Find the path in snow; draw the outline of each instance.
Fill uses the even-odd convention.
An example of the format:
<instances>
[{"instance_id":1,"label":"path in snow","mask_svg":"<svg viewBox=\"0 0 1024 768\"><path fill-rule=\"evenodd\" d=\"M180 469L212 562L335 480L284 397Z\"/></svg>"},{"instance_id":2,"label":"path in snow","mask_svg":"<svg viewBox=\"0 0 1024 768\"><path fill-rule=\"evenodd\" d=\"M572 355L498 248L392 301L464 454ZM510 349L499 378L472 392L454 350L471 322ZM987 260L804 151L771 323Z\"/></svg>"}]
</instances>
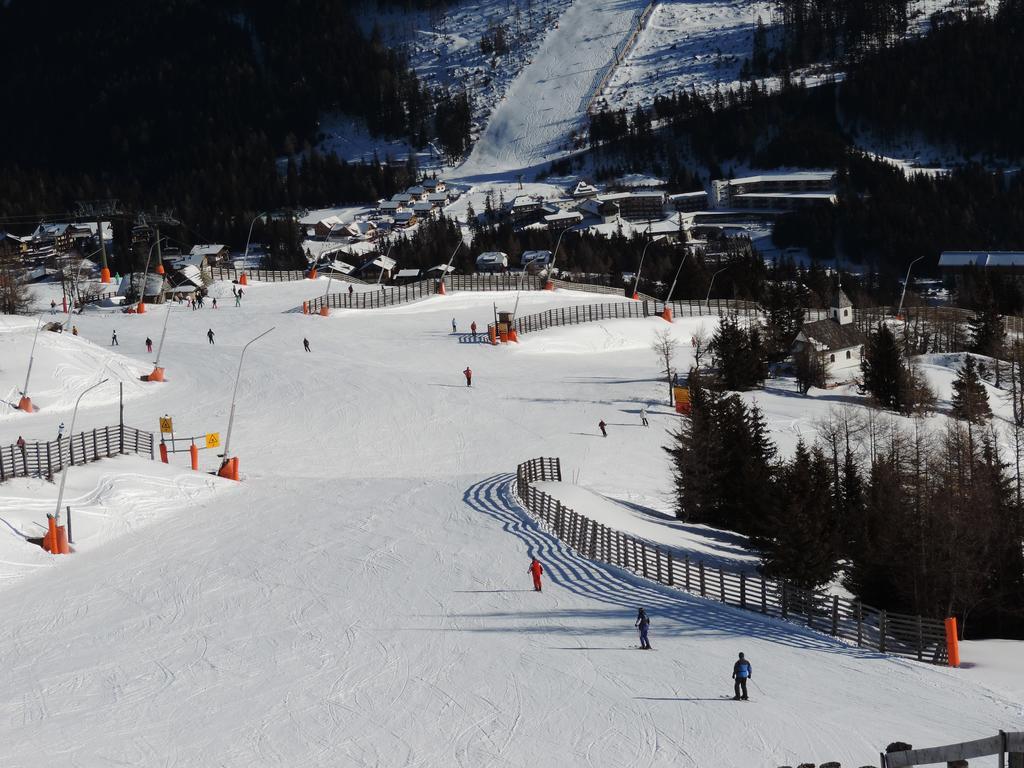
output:
<instances>
[{"instance_id":1,"label":"path in snow","mask_svg":"<svg viewBox=\"0 0 1024 768\"><path fill-rule=\"evenodd\" d=\"M629 35L635 14L646 5L645 0L602 0L598 4L577 0L562 16L556 29L550 31L530 64L525 67L492 114L487 126L467 160L451 174L451 178L471 182L508 178L511 172L522 172L529 176L545 163L567 152L570 133L584 126L586 102L596 85L616 46Z\"/></svg>"}]
</instances>

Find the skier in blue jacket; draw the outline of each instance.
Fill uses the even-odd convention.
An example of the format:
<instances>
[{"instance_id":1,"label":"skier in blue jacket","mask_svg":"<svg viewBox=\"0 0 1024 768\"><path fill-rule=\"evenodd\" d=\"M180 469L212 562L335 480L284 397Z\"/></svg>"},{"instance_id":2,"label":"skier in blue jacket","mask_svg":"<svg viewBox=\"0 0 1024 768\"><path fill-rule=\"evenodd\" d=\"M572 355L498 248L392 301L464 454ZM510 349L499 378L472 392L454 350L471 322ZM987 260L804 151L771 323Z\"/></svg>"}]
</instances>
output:
<instances>
[{"instance_id":1,"label":"skier in blue jacket","mask_svg":"<svg viewBox=\"0 0 1024 768\"><path fill-rule=\"evenodd\" d=\"M749 661L745 659L744 653L740 652L738 656L738 660L735 662L732 676L735 680L734 687L734 700L747 700L748 698L746 683L748 679L752 679L752 667Z\"/></svg>"},{"instance_id":2,"label":"skier in blue jacket","mask_svg":"<svg viewBox=\"0 0 1024 768\"><path fill-rule=\"evenodd\" d=\"M650 621L643 608L638 608L638 613L635 625L639 630L640 644L640 649L651 650L648 638L648 632Z\"/></svg>"}]
</instances>

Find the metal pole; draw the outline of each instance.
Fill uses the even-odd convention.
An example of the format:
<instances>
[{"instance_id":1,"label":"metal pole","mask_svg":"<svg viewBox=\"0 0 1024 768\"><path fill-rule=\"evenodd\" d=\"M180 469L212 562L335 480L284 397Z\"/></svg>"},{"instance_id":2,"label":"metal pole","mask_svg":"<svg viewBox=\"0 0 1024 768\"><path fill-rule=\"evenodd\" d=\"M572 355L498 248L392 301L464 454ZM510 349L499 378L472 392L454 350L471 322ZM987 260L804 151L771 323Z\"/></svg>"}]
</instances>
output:
<instances>
[{"instance_id":1,"label":"metal pole","mask_svg":"<svg viewBox=\"0 0 1024 768\"><path fill-rule=\"evenodd\" d=\"M688 249L684 254L676 273L673 281L666 296L665 301L666 305L671 299L671 297L678 280L679 275L689 253Z\"/></svg>"},{"instance_id":2,"label":"metal pole","mask_svg":"<svg viewBox=\"0 0 1024 768\"><path fill-rule=\"evenodd\" d=\"M717 276L728 269L728 266L721 269L714 273L709 284L709 286L706 298L706 305L709 310L710 308L710 294L713 286L714 280Z\"/></svg>"},{"instance_id":3,"label":"metal pole","mask_svg":"<svg viewBox=\"0 0 1024 768\"><path fill-rule=\"evenodd\" d=\"M664 238L664 235L653 238L648 242L643 249L641 258L635 278L634 287L634 292L638 292L641 273L643 264L647 249L654 243Z\"/></svg>"},{"instance_id":4,"label":"metal pole","mask_svg":"<svg viewBox=\"0 0 1024 768\"><path fill-rule=\"evenodd\" d=\"M549 276L553 274L554 267L557 255L562 238L569 229L567 228L562 230L556 242L556 246L553 254L551 262L548 269L548 274Z\"/></svg>"},{"instance_id":5,"label":"metal pole","mask_svg":"<svg viewBox=\"0 0 1024 768\"><path fill-rule=\"evenodd\" d=\"M909 280L910 273L913 266L916 262L924 258L924 256L921 256L913 260L912 260L908 267L899 304L897 311L897 316L901 314L903 304Z\"/></svg>"},{"instance_id":6,"label":"metal pole","mask_svg":"<svg viewBox=\"0 0 1024 768\"><path fill-rule=\"evenodd\" d=\"M81 401L85 394L109 380L110 379L104 378L86 389L81 393L76 401L70 428L69 435L70 440L74 440L74 431L78 408ZM55 515L55 519L59 525L60 513L67 476L70 470L70 465L63 468L56 507Z\"/></svg>"},{"instance_id":7,"label":"metal pole","mask_svg":"<svg viewBox=\"0 0 1024 768\"><path fill-rule=\"evenodd\" d=\"M252 233L255 221L263 217L268 212L263 212L254 217L250 224L243 259L243 269L247 269L247 257Z\"/></svg>"},{"instance_id":8,"label":"metal pole","mask_svg":"<svg viewBox=\"0 0 1024 768\"><path fill-rule=\"evenodd\" d=\"M42 324L41 318L38 322L33 341L32 347L30 353L30 358L24 388L21 394L26 397L28 396L28 385L34 358L34 351L40 328Z\"/></svg>"},{"instance_id":9,"label":"metal pole","mask_svg":"<svg viewBox=\"0 0 1024 768\"><path fill-rule=\"evenodd\" d=\"M229 456L229 448L234 418L237 390L245 354L249 346L275 329L274 326L246 343L243 348L240 357L239 365L234 386L229 417L229 422L226 435L223 455L226 460Z\"/></svg>"},{"instance_id":10,"label":"metal pole","mask_svg":"<svg viewBox=\"0 0 1024 768\"><path fill-rule=\"evenodd\" d=\"M378 278L377 284L380 285L384 269L384 264L389 258L392 250L395 244L393 241L389 246L387 251L385 255L380 268L380 272Z\"/></svg>"},{"instance_id":11,"label":"metal pole","mask_svg":"<svg viewBox=\"0 0 1024 768\"><path fill-rule=\"evenodd\" d=\"M167 311L164 322L158 347L157 357L154 364L158 368L161 355L170 314L171 314L171 302L167 301Z\"/></svg>"}]
</instances>

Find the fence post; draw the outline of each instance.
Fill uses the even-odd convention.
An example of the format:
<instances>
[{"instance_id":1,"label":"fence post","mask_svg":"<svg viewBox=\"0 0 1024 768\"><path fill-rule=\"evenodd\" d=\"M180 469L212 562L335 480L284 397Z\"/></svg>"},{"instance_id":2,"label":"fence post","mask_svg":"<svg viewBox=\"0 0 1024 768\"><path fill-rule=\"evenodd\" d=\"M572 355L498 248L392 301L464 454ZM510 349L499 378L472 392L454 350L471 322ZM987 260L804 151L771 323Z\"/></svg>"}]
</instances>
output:
<instances>
[{"instance_id":1,"label":"fence post","mask_svg":"<svg viewBox=\"0 0 1024 768\"><path fill-rule=\"evenodd\" d=\"M662 583L662 575L661 562L660 547L656 545L655 548L655 552L656 580L659 584Z\"/></svg>"},{"instance_id":2,"label":"fence post","mask_svg":"<svg viewBox=\"0 0 1024 768\"><path fill-rule=\"evenodd\" d=\"M762 614L767 614L767 591L766 582L763 576L761 578L761 610Z\"/></svg>"},{"instance_id":3,"label":"fence post","mask_svg":"<svg viewBox=\"0 0 1024 768\"><path fill-rule=\"evenodd\" d=\"M742 609L746 609L746 578L745 573L740 573L740 606Z\"/></svg>"},{"instance_id":4,"label":"fence post","mask_svg":"<svg viewBox=\"0 0 1024 768\"><path fill-rule=\"evenodd\" d=\"M100 458L98 448L98 442L97 431L94 427L93 431L93 435L94 462Z\"/></svg>"},{"instance_id":5,"label":"fence post","mask_svg":"<svg viewBox=\"0 0 1024 768\"><path fill-rule=\"evenodd\" d=\"M880 632L879 641L879 651L884 653L886 650L886 611L882 610L879 617L879 628Z\"/></svg>"},{"instance_id":6,"label":"fence post","mask_svg":"<svg viewBox=\"0 0 1024 768\"><path fill-rule=\"evenodd\" d=\"M704 566L703 561L698 562L699 573L699 577L700 593L701 597L706 597L705 570Z\"/></svg>"},{"instance_id":7,"label":"fence post","mask_svg":"<svg viewBox=\"0 0 1024 768\"><path fill-rule=\"evenodd\" d=\"M856 621L857 643L858 647L862 647L863 637L863 618L862 603L858 600L855 604L856 608Z\"/></svg>"},{"instance_id":8,"label":"fence post","mask_svg":"<svg viewBox=\"0 0 1024 768\"><path fill-rule=\"evenodd\" d=\"M596 521L591 521L590 551L590 560L596 560L598 530Z\"/></svg>"},{"instance_id":9,"label":"fence post","mask_svg":"<svg viewBox=\"0 0 1024 768\"><path fill-rule=\"evenodd\" d=\"M916 643L917 660L922 662L923 656L923 636L921 615L920 617L919 613L916 617L916 628L917 632Z\"/></svg>"},{"instance_id":10,"label":"fence post","mask_svg":"<svg viewBox=\"0 0 1024 768\"><path fill-rule=\"evenodd\" d=\"M838 633L839 611L838 603L839 601L838 595L833 595L832 606L832 627L831 634L835 637Z\"/></svg>"},{"instance_id":11,"label":"fence post","mask_svg":"<svg viewBox=\"0 0 1024 768\"><path fill-rule=\"evenodd\" d=\"M788 614L787 595L787 587L786 582L783 581L781 585L782 592L781 595L781 614L782 618L787 618Z\"/></svg>"},{"instance_id":12,"label":"fence post","mask_svg":"<svg viewBox=\"0 0 1024 768\"><path fill-rule=\"evenodd\" d=\"M724 575L723 571L721 567L719 567L719 579L720 595L720 599L722 603L726 603L726 598L724 580Z\"/></svg>"},{"instance_id":13,"label":"fence post","mask_svg":"<svg viewBox=\"0 0 1024 768\"><path fill-rule=\"evenodd\" d=\"M674 580L673 557L671 549L667 554L667 566L668 586L674 586Z\"/></svg>"},{"instance_id":14,"label":"fence post","mask_svg":"<svg viewBox=\"0 0 1024 768\"><path fill-rule=\"evenodd\" d=\"M647 551L647 546L645 542L641 547L642 569L642 574L644 578L648 578Z\"/></svg>"},{"instance_id":15,"label":"fence post","mask_svg":"<svg viewBox=\"0 0 1024 768\"><path fill-rule=\"evenodd\" d=\"M53 475L53 471L51 449L51 443L47 441L46 446L47 474L47 478L52 481Z\"/></svg>"},{"instance_id":16,"label":"fence post","mask_svg":"<svg viewBox=\"0 0 1024 768\"><path fill-rule=\"evenodd\" d=\"M690 560L688 554L684 556L684 564L685 584L685 588L687 592L691 592L691 575Z\"/></svg>"}]
</instances>

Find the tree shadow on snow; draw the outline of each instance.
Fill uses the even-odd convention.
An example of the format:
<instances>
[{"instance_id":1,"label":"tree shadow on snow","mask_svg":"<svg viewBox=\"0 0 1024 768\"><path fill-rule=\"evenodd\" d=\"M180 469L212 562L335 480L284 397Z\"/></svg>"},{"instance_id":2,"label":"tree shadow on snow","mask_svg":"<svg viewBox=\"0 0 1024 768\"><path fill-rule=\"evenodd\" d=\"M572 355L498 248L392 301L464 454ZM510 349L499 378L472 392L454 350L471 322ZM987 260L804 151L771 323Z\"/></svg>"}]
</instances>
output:
<instances>
[{"instance_id":1,"label":"tree shadow on snow","mask_svg":"<svg viewBox=\"0 0 1024 768\"><path fill-rule=\"evenodd\" d=\"M551 620L573 619L573 634L582 636L608 633L610 622L632 621L638 606L644 606L652 618L652 633L656 636L740 638L755 638L784 646L861 658L885 658L884 654L847 645L829 636L783 620L728 606L643 579L621 568L587 560L551 535L529 516L513 495L514 474L507 473L492 476L472 485L464 492L463 501L473 510L488 515L526 546L528 556L537 558L543 565L549 582L578 596L588 598L605 607L507 612L477 613L472 617L492 619L485 624L463 631L482 632L530 631L551 632ZM590 627L578 625L581 619L593 619ZM538 621L534 628L523 627L523 622Z\"/></svg>"}]
</instances>

